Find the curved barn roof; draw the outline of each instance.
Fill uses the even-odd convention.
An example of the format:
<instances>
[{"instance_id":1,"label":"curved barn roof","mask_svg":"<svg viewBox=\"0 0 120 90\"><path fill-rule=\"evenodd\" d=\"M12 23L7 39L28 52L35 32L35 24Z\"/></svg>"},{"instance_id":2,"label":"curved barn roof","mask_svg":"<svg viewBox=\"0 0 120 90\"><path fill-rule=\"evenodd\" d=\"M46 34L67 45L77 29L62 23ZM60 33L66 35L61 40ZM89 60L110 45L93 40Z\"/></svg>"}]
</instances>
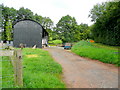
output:
<instances>
[{"instance_id":1,"label":"curved barn roof","mask_svg":"<svg viewBox=\"0 0 120 90\"><path fill-rule=\"evenodd\" d=\"M48 33L43 27L41 24L33 20L29 19L24 19L22 20L14 21L13 23L13 27L12 25L13 29L15 24L16 25L18 22L22 21L26 21L27 20L32 21L36 23L42 27L43 31L43 32L47 33L48 36Z\"/></svg>"}]
</instances>

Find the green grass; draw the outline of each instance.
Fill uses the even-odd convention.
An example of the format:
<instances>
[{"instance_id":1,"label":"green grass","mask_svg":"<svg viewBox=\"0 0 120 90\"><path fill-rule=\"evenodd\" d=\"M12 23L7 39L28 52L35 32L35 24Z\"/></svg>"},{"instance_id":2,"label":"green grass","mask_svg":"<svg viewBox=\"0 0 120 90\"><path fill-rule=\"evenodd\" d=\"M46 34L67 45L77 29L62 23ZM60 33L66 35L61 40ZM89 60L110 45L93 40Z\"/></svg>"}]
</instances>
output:
<instances>
[{"instance_id":1,"label":"green grass","mask_svg":"<svg viewBox=\"0 0 120 90\"><path fill-rule=\"evenodd\" d=\"M1 62L2 58L0 55L0 90L2 89L2 77L1 79L2 73L2 60Z\"/></svg>"},{"instance_id":2,"label":"green grass","mask_svg":"<svg viewBox=\"0 0 120 90\"><path fill-rule=\"evenodd\" d=\"M101 61L105 63L115 64L116 66L120 66L120 62L118 60L118 49L111 47L95 43L91 43L86 41L81 41L77 43L72 47L72 52L76 53L76 54L81 56L86 57L93 59L95 59Z\"/></svg>"},{"instance_id":3,"label":"green grass","mask_svg":"<svg viewBox=\"0 0 120 90\"><path fill-rule=\"evenodd\" d=\"M99 43L92 43L93 45L100 48L104 48L112 50L118 50L118 48L120 48L119 46L110 46Z\"/></svg>"},{"instance_id":4,"label":"green grass","mask_svg":"<svg viewBox=\"0 0 120 90\"><path fill-rule=\"evenodd\" d=\"M27 88L64 88L65 86L63 82L62 83L61 78L59 78L61 73L62 73L62 69L60 65L54 61L47 51L44 51L40 49L32 49L26 48L24 49L23 50L23 58L24 76L23 74L24 80L24 87Z\"/></svg>"},{"instance_id":5,"label":"green grass","mask_svg":"<svg viewBox=\"0 0 120 90\"><path fill-rule=\"evenodd\" d=\"M24 84L22 88L65 88L65 84L61 81L61 77L62 69L61 65L55 62L49 54L48 52L40 49L36 49L24 48L22 52L23 56L23 64L22 62L23 66L23 80ZM9 61L4 61L6 60L10 60L9 57L4 56L2 59L3 59L2 64L2 73L3 77L2 82L3 80L2 85L2 87L4 88L18 88L20 87L15 87L14 84L13 68L11 62ZM7 76L11 76L10 77L6 77L7 74L11 74ZM7 82L8 81L10 82Z\"/></svg>"},{"instance_id":6,"label":"green grass","mask_svg":"<svg viewBox=\"0 0 120 90\"><path fill-rule=\"evenodd\" d=\"M51 46L55 46L57 45L51 44L48 45Z\"/></svg>"},{"instance_id":7,"label":"green grass","mask_svg":"<svg viewBox=\"0 0 120 90\"><path fill-rule=\"evenodd\" d=\"M14 76L12 64L11 65L10 58L7 56L3 56L2 59L2 88L13 88L14 86Z\"/></svg>"}]
</instances>

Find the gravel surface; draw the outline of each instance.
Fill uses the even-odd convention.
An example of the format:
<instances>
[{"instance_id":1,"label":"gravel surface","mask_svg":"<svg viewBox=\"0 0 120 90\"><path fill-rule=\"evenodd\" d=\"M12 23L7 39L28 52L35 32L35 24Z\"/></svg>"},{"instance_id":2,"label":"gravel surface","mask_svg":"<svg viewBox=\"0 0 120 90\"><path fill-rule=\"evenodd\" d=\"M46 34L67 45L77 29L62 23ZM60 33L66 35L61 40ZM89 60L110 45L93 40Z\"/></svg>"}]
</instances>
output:
<instances>
[{"instance_id":1,"label":"gravel surface","mask_svg":"<svg viewBox=\"0 0 120 90\"><path fill-rule=\"evenodd\" d=\"M75 53L70 52L70 50L65 50L62 48L54 47L48 47L50 48L45 48L43 49L49 51L49 52L55 60L57 62L62 65L63 71L63 80L65 83L68 89L69 88L118 88L118 68L113 65L109 64L106 64L101 62L97 60L93 60L86 58L84 58L74 54Z\"/></svg>"}]
</instances>

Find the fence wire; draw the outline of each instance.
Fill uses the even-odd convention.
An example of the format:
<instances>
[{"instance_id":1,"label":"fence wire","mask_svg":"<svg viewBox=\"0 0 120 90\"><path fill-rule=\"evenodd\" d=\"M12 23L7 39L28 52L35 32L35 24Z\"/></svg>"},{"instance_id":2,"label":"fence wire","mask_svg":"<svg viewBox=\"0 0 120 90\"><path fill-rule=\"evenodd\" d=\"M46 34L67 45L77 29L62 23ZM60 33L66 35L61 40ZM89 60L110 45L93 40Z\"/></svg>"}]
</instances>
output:
<instances>
[{"instance_id":1,"label":"fence wire","mask_svg":"<svg viewBox=\"0 0 120 90\"><path fill-rule=\"evenodd\" d=\"M21 64L21 58L18 58L17 56L21 57L22 53L21 55L21 49L20 51L18 50L5 50L5 48L3 48L3 46L0 42L0 89L1 90L3 88L13 88L17 85L18 86L23 86L22 70L22 64L21 66L22 62ZM5 46L7 45L4 45L4 47ZM2 48L1 46L2 45ZM17 69L18 68L20 69ZM18 77L20 78L17 78Z\"/></svg>"},{"instance_id":2,"label":"fence wire","mask_svg":"<svg viewBox=\"0 0 120 90\"><path fill-rule=\"evenodd\" d=\"M13 87L14 83L14 76L13 67L11 63L10 57L8 56L2 56L2 59L0 59L0 62L2 62L2 75L0 75L0 80L1 78L2 82L0 82L2 85L1 84L2 88L9 88Z\"/></svg>"}]
</instances>

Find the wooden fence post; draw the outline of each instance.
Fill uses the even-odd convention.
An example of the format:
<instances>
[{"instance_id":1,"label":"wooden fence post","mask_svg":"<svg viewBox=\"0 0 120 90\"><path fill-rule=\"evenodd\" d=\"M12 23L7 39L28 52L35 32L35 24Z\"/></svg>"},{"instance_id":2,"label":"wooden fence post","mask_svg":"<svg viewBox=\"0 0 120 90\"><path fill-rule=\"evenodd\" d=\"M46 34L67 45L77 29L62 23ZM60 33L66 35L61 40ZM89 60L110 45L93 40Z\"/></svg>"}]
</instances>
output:
<instances>
[{"instance_id":1,"label":"wooden fence post","mask_svg":"<svg viewBox=\"0 0 120 90\"><path fill-rule=\"evenodd\" d=\"M14 78L15 86L17 86L22 87L23 85L23 78L22 74L23 76L22 67L23 69L22 64L22 50L10 50L12 51L7 50L5 51L0 51L0 56L9 56L11 60L12 66L13 64L14 74Z\"/></svg>"},{"instance_id":2,"label":"wooden fence post","mask_svg":"<svg viewBox=\"0 0 120 90\"><path fill-rule=\"evenodd\" d=\"M21 87L23 86L23 82L22 69L22 51L20 50L15 50L14 53L14 73L15 77L14 75L15 79L15 85Z\"/></svg>"}]
</instances>

